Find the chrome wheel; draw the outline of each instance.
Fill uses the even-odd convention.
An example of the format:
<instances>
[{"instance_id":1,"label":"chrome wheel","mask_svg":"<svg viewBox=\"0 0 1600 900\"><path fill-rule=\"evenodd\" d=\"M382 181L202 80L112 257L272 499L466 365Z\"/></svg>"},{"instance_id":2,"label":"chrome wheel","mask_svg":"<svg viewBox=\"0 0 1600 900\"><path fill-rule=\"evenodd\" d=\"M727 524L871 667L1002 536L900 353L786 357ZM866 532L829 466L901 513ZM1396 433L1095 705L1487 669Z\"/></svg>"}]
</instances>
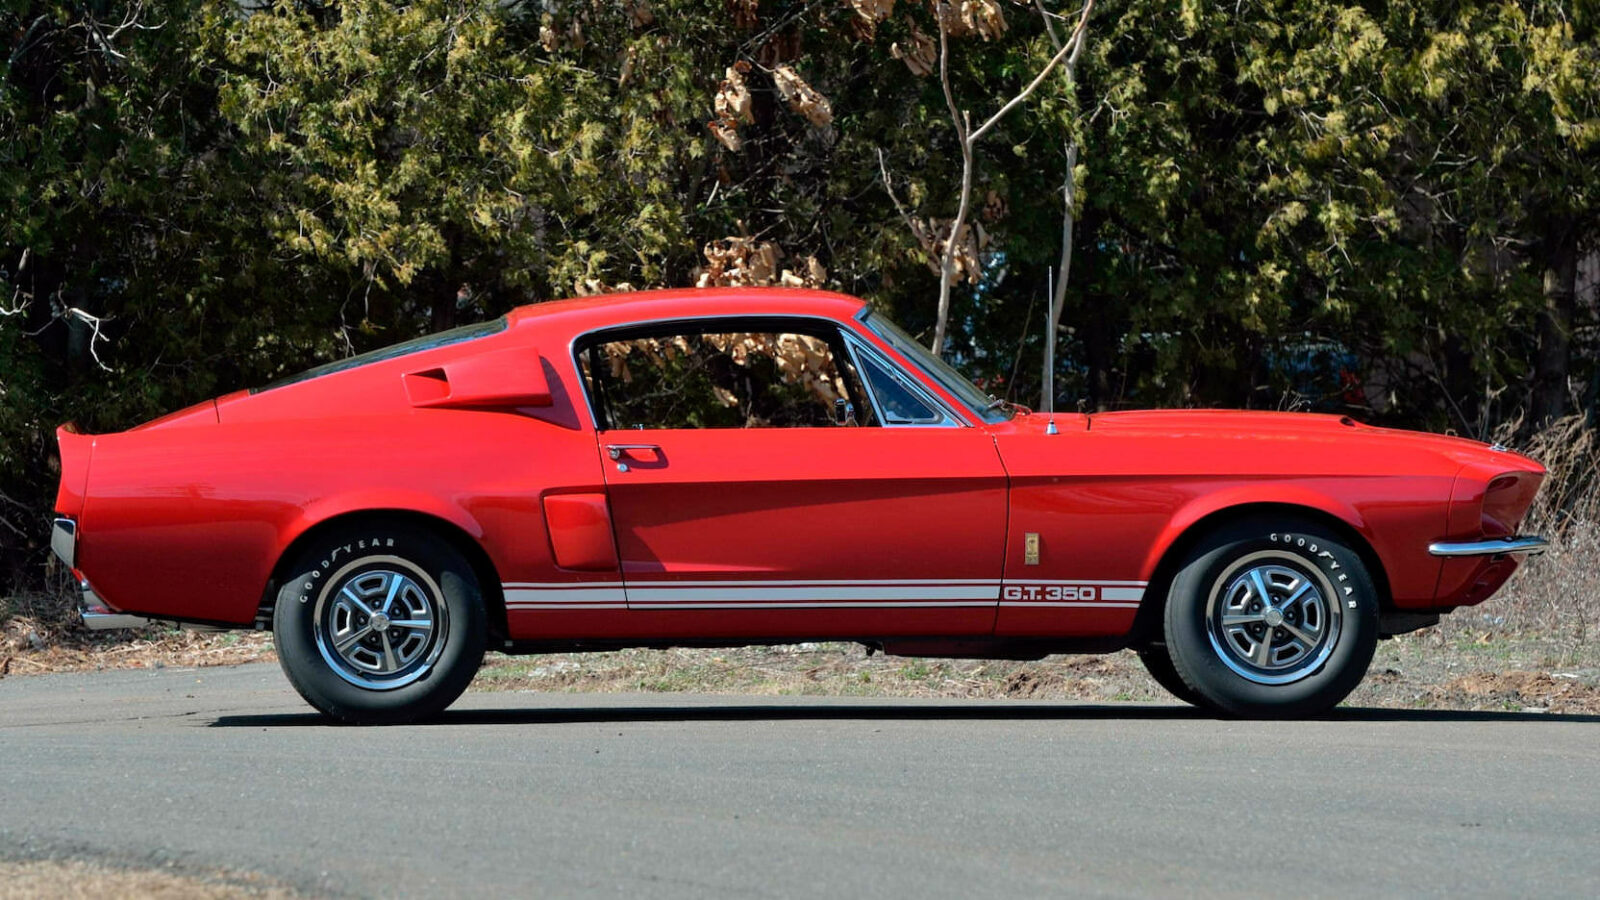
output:
<instances>
[{"instance_id":1,"label":"chrome wheel","mask_svg":"<svg viewBox=\"0 0 1600 900\"><path fill-rule=\"evenodd\" d=\"M350 563L333 576L319 596L313 615L316 646L329 667L346 682L371 690L391 690L416 682L430 671L445 644L448 621L437 585L424 573L395 557L371 557Z\"/></svg>"},{"instance_id":2,"label":"chrome wheel","mask_svg":"<svg viewBox=\"0 0 1600 900\"><path fill-rule=\"evenodd\" d=\"M1235 562L1214 582L1205 614L1210 644L1222 662L1238 675L1259 684L1280 685L1296 682L1319 671L1337 645L1343 617L1333 587L1321 573L1311 571L1274 552L1254 553Z\"/></svg>"}]
</instances>

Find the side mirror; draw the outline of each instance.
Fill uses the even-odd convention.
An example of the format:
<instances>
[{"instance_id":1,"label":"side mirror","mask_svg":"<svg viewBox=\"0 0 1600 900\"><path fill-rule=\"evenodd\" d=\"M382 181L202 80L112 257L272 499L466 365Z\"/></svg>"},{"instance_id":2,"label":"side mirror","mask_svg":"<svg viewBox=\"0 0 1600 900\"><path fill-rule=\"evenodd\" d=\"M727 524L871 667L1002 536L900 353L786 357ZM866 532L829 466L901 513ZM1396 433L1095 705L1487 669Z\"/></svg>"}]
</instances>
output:
<instances>
[{"instance_id":1,"label":"side mirror","mask_svg":"<svg viewBox=\"0 0 1600 900\"><path fill-rule=\"evenodd\" d=\"M857 426L854 406L843 398L835 399L834 408L834 419L836 424L840 426Z\"/></svg>"}]
</instances>

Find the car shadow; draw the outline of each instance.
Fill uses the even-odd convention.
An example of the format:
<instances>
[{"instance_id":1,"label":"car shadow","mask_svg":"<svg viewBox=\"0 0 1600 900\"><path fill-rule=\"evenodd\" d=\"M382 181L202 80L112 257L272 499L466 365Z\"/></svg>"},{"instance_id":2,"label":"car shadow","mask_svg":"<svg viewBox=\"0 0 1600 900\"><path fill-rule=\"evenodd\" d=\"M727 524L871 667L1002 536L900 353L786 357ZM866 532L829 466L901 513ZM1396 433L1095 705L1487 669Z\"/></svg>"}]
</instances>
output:
<instances>
[{"instance_id":1,"label":"car shadow","mask_svg":"<svg viewBox=\"0 0 1600 900\"><path fill-rule=\"evenodd\" d=\"M892 704L766 704L550 707L450 710L417 726L479 725L522 725L627 722L719 722L844 720L875 721L1017 721L1040 720L1073 721L1106 720L1145 721L1224 720L1214 714L1188 706L1069 704L999 702L991 704ZM1342 708L1307 721L1356 722L1519 723L1600 723L1600 715L1515 712L1368 708ZM207 727L325 727L338 725L320 714L310 712L302 714L231 715L218 717Z\"/></svg>"}]
</instances>

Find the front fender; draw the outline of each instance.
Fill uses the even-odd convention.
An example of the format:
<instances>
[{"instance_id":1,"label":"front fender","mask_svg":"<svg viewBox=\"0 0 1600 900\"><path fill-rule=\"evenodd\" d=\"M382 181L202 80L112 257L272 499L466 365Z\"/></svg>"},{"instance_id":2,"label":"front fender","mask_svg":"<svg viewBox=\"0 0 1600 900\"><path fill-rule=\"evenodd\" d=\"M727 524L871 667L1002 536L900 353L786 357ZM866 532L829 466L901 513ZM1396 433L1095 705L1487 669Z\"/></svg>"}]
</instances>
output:
<instances>
[{"instance_id":1,"label":"front fender","mask_svg":"<svg viewBox=\"0 0 1600 900\"><path fill-rule=\"evenodd\" d=\"M1195 526L1209 517L1229 511L1242 512L1251 508L1269 509L1286 507L1309 509L1340 520L1354 529L1370 542L1366 521L1357 508L1329 494L1304 485L1291 483L1274 485L1241 485L1204 494L1187 502L1176 511L1152 543L1142 565L1141 578L1150 580L1175 543Z\"/></svg>"},{"instance_id":2,"label":"front fender","mask_svg":"<svg viewBox=\"0 0 1600 900\"><path fill-rule=\"evenodd\" d=\"M1454 475L1432 476L1361 476L1243 484L1206 492L1186 502L1173 514L1151 545L1142 566L1143 578L1150 581L1180 540L1212 517L1254 509L1305 510L1340 522L1360 538L1382 571L1372 573L1379 584L1387 585L1390 603L1399 608L1427 608L1433 603L1441 562L1427 553L1427 544L1445 530Z\"/></svg>"}]
</instances>

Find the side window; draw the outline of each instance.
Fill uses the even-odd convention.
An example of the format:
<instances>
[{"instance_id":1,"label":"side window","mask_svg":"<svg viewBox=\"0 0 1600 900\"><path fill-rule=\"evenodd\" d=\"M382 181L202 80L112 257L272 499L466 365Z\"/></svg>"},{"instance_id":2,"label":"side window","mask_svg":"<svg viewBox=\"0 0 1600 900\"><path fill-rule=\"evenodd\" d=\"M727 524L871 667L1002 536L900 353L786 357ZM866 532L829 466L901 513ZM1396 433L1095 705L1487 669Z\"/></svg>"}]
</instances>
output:
<instances>
[{"instance_id":1,"label":"side window","mask_svg":"<svg viewBox=\"0 0 1600 900\"><path fill-rule=\"evenodd\" d=\"M862 374L881 411L887 425L934 424L943 420L942 414L910 390L901 379L886 369L878 359L871 354L861 353Z\"/></svg>"},{"instance_id":2,"label":"side window","mask_svg":"<svg viewBox=\"0 0 1600 900\"><path fill-rule=\"evenodd\" d=\"M831 341L809 334L782 331L655 334L598 341L579 354L585 380L590 385L601 427L613 429L832 427L873 424L871 406L859 398Z\"/></svg>"}]
</instances>

